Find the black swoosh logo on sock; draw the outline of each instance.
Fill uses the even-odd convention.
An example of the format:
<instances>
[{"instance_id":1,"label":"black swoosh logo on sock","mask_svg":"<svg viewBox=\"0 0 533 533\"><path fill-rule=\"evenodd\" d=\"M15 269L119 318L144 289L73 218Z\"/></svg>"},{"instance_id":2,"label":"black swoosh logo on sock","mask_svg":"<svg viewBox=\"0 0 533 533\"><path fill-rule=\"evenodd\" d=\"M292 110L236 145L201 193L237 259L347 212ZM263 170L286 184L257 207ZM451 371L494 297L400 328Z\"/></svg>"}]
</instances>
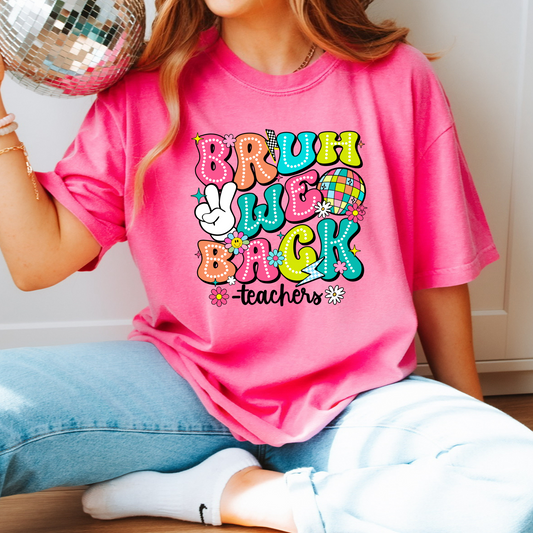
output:
<instances>
[{"instance_id":1,"label":"black swoosh logo on sock","mask_svg":"<svg viewBox=\"0 0 533 533\"><path fill-rule=\"evenodd\" d=\"M203 513L205 509L208 509L206 505L202 503L199 508L200 517L201 519L201 523L204 525L206 525L204 518Z\"/></svg>"}]
</instances>

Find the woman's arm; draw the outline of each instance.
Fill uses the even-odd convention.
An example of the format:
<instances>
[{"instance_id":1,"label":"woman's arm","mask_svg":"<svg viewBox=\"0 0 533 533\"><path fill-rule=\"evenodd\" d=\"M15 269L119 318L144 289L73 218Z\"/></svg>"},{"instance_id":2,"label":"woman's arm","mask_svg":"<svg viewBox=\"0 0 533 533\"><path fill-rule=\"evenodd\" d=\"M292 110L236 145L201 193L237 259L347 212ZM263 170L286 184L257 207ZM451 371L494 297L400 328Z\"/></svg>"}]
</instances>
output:
<instances>
[{"instance_id":1,"label":"woman's arm","mask_svg":"<svg viewBox=\"0 0 533 533\"><path fill-rule=\"evenodd\" d=\"M413 297L419 323L418 332L430 367L436 379L460 390L478 399L483 400L482 392L475 364L472 335L472 327L470 301L468 284L456 286L421 290L415 292Z\"/></svg>"},{"instance_id":2,"label":"woman's arm","mask_svg":"<svg viewBox=\"0 0 533 533\"><path fill-rule=\"evenodd\" d=\"M37 183L39 200L36 200L34 186L28 176L24 154L19 150L0 155L0 246L11 274L17 286L23 290L33 290L48 287L64 279L92 260L99 253L100 247L96 240L76 217L47 194L41 186ZM22 144L14 132L0 137L0 150ZM0 119L7 114L0 96ZM4 72L3 63L0 58L0 84L3 80Z\"/></svg>"}]
</instances>

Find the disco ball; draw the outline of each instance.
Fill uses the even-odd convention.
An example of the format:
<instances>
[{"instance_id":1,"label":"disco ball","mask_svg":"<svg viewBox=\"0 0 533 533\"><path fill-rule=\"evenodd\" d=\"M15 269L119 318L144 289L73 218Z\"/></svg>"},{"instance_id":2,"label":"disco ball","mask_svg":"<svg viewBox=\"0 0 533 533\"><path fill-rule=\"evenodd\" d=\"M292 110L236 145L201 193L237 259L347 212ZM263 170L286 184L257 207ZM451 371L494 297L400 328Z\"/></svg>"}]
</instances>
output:
<instances>
[{"instance_id":1,"label":"disco ball","mask_svg":"<svg viewBox=\"0 0 533 533\"><path fill-rule=\"evenodd\" d=\"M117 82L132 66L142 51L145 29L145 9L143 0L0 0L0 51L10 76L22 85L41 94L62 97L84 96L97 93Z\"/></svg>"},{"instance_id":2,"label":"disco ball","mask_svg":"<svg viewBox=\"0 0 533 533\"><path fill-rule=\"evenodd\" d=\"M324 199L332 205L332 213L336 215L343 215L347 212L349 205L361 205L364 200L366 188L362 178L355 172L346 168L337 168L328 171L321 177L318 186L319 190L323 193Z\"/></svg>"}]
</instances>

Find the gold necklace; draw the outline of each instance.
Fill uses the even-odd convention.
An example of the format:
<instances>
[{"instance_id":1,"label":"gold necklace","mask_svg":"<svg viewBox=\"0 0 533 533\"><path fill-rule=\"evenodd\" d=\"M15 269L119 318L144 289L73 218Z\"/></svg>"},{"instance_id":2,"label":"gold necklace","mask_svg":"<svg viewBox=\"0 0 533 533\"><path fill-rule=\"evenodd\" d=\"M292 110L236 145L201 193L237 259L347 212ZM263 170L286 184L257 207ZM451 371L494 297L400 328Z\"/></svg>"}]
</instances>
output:
<instances>
[{"instance_id":1,"label":"gold necklace","mask_svg":"<svg viewBox=\"0 0 533 533\"><path fill-rule=\"evenodd\" d=\"M295 70L292 72L296 72L303 69L308 66L317 48L317 44L313 43L307 55L304 60L299 67Z\"/></svg>"}]
</instances>

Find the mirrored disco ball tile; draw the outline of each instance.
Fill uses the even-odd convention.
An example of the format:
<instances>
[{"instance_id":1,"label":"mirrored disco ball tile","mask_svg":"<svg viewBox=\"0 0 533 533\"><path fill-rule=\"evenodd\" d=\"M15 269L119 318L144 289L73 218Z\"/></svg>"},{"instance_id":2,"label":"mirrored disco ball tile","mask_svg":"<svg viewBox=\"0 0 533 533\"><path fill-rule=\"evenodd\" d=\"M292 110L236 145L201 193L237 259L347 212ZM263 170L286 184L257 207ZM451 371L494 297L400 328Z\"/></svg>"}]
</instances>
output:
<instances>
[{"instance_id":1,"label":"mirrored disco ball tile","mask_svg":"<svg viewBox=\"0 0 533 533\"><path fill-rule=\"evenodd\" d=\"M10 76L24 86L42 94L63 97L94 94L117 82L133 65L142 51L145 29L145 9L143 0L0 0L0 49Z\"/></svg>"}]
</instances>

